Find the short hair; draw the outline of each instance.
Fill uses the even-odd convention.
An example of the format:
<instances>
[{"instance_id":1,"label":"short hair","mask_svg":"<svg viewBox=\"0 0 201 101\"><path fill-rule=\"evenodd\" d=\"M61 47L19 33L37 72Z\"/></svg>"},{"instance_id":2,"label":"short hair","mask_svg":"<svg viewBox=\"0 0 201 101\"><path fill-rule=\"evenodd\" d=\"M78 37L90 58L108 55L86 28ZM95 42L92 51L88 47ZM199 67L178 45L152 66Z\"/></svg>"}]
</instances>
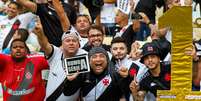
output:
<instances>
[{"instance_id":1,"label":"short hair","mask_svg":"<svg viewBox=\"0 0 201 101\"><path fill-rule=\"evenodd\" d=\"M13 4L16 5L18 10L21 9L22 9L22 7L18 2L12 1L7 5Z\"/></svg>"},{"instance_id":2,"label":"short hair","mask_svg":"<svg viewBox=\"0 0 201 101\"><path fill-rule=\"evenodd\" d=\"M127 47L125 40L121 37L116 37L111 41L111 45L115 43L124 43Z\"/></svg>"},{"instance_id":3,"label":"short hair","mask_svg":"<svg viewBox=\"0 0 201 101\"><path fill-rule=\"evenodd\" d=\"M94 29L95 29L101 32L103 36L105 34L103 30L103 26L94 24L92 24L89 29L89 30Z\"/></svg>"},{"instance_id":4,"label":"short hair","mask_svg":"<svg viewBox=\"0 0 201 101\"><path fill-rule=\"evenodd\" d=\"M78 16L77 14L76 22L79 17L83 17L87 18L87 19L91 25L91 21L89 16L85 14L79 14Z\"/></svg>"},{"instance_id":5,"label":"short hair","mask_svg":"<svg viewBox=\"0 0 201 101\"><path fill-rule=\"evenodd\" d=\"M12 49L13 43L17 41L23 42L25 46L26 50L27 48L27 53L30 53L30 51L27 45L24 40L20 39L15 39L11 42L10 49Z\"/></svg>"},{"instance_id":6,"label":"short hair","mask_svg":"<svg viewBox=\"0 0 201 101\"><path fill-rule=\"evenodd\" d=\"M20 35L21 38L20 39L24 41L26 41L28 38L29 34L28 30L23 28L20 28L18 29L16 34Z\"/></svg>"}]
</instances>

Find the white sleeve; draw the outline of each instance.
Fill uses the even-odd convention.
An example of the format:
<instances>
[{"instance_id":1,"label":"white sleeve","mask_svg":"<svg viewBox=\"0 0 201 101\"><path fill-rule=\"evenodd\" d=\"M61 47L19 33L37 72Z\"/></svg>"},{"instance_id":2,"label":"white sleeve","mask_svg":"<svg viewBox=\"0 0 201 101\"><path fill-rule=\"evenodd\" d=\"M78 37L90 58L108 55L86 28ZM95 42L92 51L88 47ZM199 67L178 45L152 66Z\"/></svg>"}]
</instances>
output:
<instances>
[{"instance_id":1,"label":"white sleeve","mask_svg":"<svg viewBox=\"0 0 201 101\"><path fill-rule=\"evenodd\" d=\"M171 43L172 43L172 31L168 31L165 37L166 37L167 40Z\"/></svg>"}]
</instances>

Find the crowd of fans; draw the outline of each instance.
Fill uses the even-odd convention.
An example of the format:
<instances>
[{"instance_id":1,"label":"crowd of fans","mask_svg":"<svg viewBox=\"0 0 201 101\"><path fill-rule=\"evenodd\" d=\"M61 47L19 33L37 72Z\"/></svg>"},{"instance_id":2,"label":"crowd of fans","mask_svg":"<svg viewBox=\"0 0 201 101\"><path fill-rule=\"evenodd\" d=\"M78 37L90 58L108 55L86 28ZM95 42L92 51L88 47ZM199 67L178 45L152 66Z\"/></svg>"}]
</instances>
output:
<instances>
[{"instance_id":1,"label":"crowd of fans","mask_svg":"<svg viewBox=\"0 0 201 101\"><path fill-rule=\"evenodd\" d=\"M163 8L163 13L175 6L191 6L192 0L186 0L182 2L179 0L135 0L127 0L136 7L131 7L129 15L117 7L117 0L34 0L1 0L0 3L0 77L0 81L3 91L3 100L8 101L66 101L155 101L157 97L157 90L169 90L171 79L171 37L167 36L171 34L170 26L158 29L157 25L156 12L156 8ZM201 51L201 38L194 40L193 48L186 49L186 54L193 57L193 90L200 90L201 71L201 60L199 52ZM65 58L71 58L88 53L90 71L86 73L79 73L79 71L71 75L67 75L64 62ZM112 37L111 44L104 44L103 41L106 36Z\"/></svg>"}]
</instances>

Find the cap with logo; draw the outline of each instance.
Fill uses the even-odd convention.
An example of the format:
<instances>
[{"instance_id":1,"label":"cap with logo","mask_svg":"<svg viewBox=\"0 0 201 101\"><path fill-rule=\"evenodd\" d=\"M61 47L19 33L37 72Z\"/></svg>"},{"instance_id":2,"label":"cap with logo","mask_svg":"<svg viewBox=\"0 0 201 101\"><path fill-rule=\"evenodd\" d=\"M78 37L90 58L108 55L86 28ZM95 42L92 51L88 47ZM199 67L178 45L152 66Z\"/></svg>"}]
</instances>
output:
<instances>
[{"instance_id":1,"label":"cap with logo","mask_svg":"<svg viewBox=\"0 0 201 101\"><path fill-rule=\"evenodd\" d=\"M142 62L144 62L144 58L149 55L158 55L160 58L160 53L158 48L157 47L154 43L145 43L147 44L143 45L142 50L142 56L140 62L144 63Z\"/></svg>"},{"instance_id":2,"label":"cap with logo","mask_svg":"<svg viewBox=\"0 0 201 101\"><path fill-rule=\"evenodd\" d=\"M62 41L66 38L68 37L72 37L77 39L79 42L80 37L79 39L79 34L76 32L70 31L68 31L64 33L63 32Z\"/></svg>"}]
</instances>

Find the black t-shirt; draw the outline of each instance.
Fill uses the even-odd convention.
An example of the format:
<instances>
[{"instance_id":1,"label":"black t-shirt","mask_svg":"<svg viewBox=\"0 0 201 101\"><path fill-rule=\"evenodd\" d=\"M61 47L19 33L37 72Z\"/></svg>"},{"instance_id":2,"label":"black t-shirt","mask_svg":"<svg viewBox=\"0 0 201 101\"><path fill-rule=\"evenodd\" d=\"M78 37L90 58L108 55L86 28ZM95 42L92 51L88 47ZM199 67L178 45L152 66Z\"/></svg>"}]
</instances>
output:
<instances>
[{"instance_id":1,"label":"black t-shirt","mask_svg":"<svg viewBox=\"0 0 201 101\"><path fill-rule=\"evenodd\" d=\"M130 25L122 35L121 37L125 40L128 50L128 54L129 52L130 54L131 48L132 43L136 40L136 32L134 32L133 28L132 30L132 25Z\"/></svg>"},{"instance_id":2,"label":"black t-shirt","mask_svg":"<svg viewBox=\"0 0 201 101\"><path fill-rule=\"evenodd\" d=\"M138 12L136 13L140 12L144 12L148 17L151 21L153 23L155 23L155 19L156 13L155 15L156 7L156 6L161 7L162 5L166 5L165 4L164 0L139 0L139 1L136 7L135 12Z\"/></svg>"},{"instance_id":3,"label":"black t-shirt","mask_svg":"<svg viewBox=\"0 0 201 101\"><path fill-rule=\"evenodd\" d=\"M163 38L152 40L152 44L153 42L157 47L158 49L159 47L160 53L160 59L163 60L165 59L169 52L170 54L171 50L171 44L165 37Z\"/></svg>"},{"instance_id":4,"label":"black t-shirt","mask_svg":"<svg viewBox=\"0 0 201 101\"><path fill-rule=\"evenodd\" d=\"M40 17L42 25L43 25L44 32L50 43L58 47L61 45L61 38L63 34L63 30L58 16L54 8L53 8L49 6L47 5L49 4L37 4L37 9L36 14ZM63 3L62 4L64 8L65 12L67 12L68 15L72 16L72 14L68 14L70 10L71 12L69 13L73 13L72 12L70 9L74 10L68 5L69 4ZM76 16L74 17L70 17L69 19L70 21L73 20L75 21L76 17ZM75 19L71 19L71 18L75 18Z\"/></svg>"},{"instance_id":5,"label":"black t-shirt","mask_svg":"<svg viewBox=\"0 0 201 101\"><path fill-rule=\"evenodd\" d=\"M163 62L160 67L161 69L161 71L158 77L154 77L149 70L147 73L148 73L148 76L143 79L142 80L140 83L140 90L150 91L151 92L156 96L157 92L157 90L169 90L170 88L170 81L171 79L170 72L171 74L170 69L170 64L167 62L163 63L165 62Z\"/></svg>"}]
</instances>

